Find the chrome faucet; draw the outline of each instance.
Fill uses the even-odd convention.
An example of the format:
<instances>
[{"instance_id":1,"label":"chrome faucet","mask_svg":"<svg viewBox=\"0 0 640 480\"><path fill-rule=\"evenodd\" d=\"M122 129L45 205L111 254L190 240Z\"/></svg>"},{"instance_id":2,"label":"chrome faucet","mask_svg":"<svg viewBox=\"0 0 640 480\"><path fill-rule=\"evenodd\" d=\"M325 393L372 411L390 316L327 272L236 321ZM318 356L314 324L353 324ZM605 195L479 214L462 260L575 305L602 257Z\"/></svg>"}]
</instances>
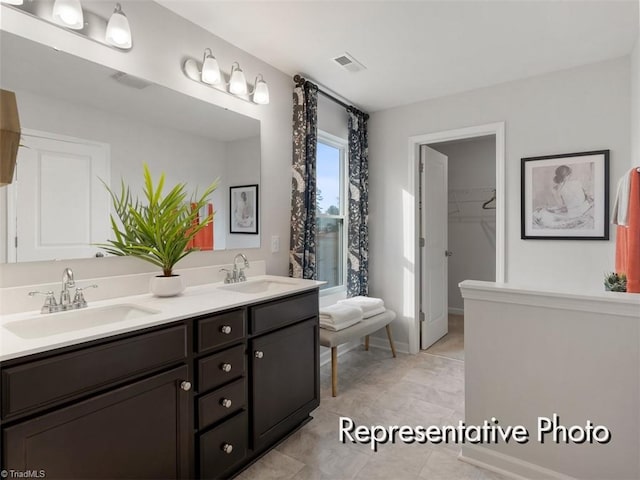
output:
<instances>
[{"instance_id":1,"label":"chrome faucet","mask_svg":"<svg viewBox=\"0 0 640 480\"><path fill-rule=\"evenodd\" d=\"M97 285L91 285L81 288L76 286L73 271L69 268L65 268L62 277L62 289L60 293L60 300L57 304L53 291L43 292L35 291L29 292L29 296L42 295L46 297L40 313L52 313L72 309L77 309L86 307L87 303L83 292L88 288L97 288ZM75 294L72 301L69 288L76 287Z\"/></svg>"},{"instance_id":2,"label":"chrome faucet","mask_svg":"<svg viewBox=\"0 0 640 480\"><path fill-rule=\"evenodd\" d=\"M246 277L244 272L244 268L249 268L250 266L249 262L245 255L239 252L234 258L233 269L233 276L236 282L241 282L246 281ZM244 263L239 269L237 263L238 257L242 259Z\"/></svg>"},{"instance_id":3,"label":"chrome faucet","mask_svg":"<svg viewBox=\"0 0 640 480\"><path fill-rule=\"evenodd\" d=\"M59 305L62 306L62 309L67 309L71 304L71 298L69 290L69 287L74 288L75 284L73 271L69 268L65 268L63 272L62 279L62 289L60 294L60 298Z\"/></svg>"}]
</instances>

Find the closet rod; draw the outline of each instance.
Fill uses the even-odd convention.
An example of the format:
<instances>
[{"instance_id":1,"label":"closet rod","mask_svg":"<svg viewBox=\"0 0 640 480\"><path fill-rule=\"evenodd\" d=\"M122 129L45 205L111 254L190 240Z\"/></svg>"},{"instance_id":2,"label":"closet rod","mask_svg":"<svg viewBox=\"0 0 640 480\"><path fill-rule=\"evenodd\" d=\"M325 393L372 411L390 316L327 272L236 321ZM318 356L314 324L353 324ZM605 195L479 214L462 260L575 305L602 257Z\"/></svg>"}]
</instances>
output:
<instances>
[{"instance_id":1,"label":"closet rod","mask_svg":"<svg viewBox=\"0 0 640 480\"><path fill-rule=\"evenodd\" d=\"M301 76L301 75L296 74L293 79L297 86L303 86L308 83L318 88L318 92L327 98L340 105L348 110L351 109L359 111L359 110L351 105L349 105L325 91L319 88L317 85ZM365 120L369 120L369 115L363 112Z\"/></svg>"}]
</instances>

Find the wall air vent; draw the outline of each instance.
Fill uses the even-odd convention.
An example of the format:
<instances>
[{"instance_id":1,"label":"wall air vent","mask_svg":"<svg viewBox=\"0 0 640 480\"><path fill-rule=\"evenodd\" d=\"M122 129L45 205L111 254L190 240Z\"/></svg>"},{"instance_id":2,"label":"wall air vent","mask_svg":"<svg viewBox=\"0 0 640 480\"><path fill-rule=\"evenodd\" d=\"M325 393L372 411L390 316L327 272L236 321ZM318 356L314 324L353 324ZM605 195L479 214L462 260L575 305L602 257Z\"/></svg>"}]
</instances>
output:
<instances>
[{"instance_id":1,"label":"wall air vent","mask_svg":"<svg viewBox=\"0 0 640 480\"><path fill-rule=\"evenodd\" d=\"M129 87L141 90L153 84L152 83L143 79L127 74L123 72L117 72L110 76L119 83Z\"/></svg>"},{"instance_id":2,"label":"wall air vent","mask_svg":"<svg viewBox=\"0 0 640 480\"><path fill-rule=\"evenodd\" d=\"M351 55L347 52L345 52L338 56L333 58L333 61L337 63L340 67L348 71L353 73L361 71L367 69L362 63L358 61Z\"/></svg>"}]
</instances>

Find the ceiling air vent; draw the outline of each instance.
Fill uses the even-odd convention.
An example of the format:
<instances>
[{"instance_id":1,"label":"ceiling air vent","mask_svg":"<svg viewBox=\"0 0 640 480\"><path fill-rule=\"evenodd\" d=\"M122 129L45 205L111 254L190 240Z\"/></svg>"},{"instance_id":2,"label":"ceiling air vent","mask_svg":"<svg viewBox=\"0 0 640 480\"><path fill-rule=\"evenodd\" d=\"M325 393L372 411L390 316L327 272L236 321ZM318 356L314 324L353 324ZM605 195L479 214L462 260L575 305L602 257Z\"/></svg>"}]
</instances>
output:
<instances>
[{"instance_id":1,"label":"ceiling air vent","mask_svg":"<svg viewBox=\"0 0 640 480\"><path fill-rule=\"evenodd\" d=\"M117 72L111 76L114 79L119 83L137 89L143 89L153 84L152 83L143 79L127 74L123 72Z\"/></svg>"},{"instance_id":2,"label":"ceiling air vent","mask_svg":"<svg viewBox=\"0 0 640 480\"><path fill-rule=\"evenodd\" d=\"M346 52L336 57L332 60L337 63L340 67L348 71L353 73L361 71L367 68L347 52Z\"/></svg>"}]
</instances>

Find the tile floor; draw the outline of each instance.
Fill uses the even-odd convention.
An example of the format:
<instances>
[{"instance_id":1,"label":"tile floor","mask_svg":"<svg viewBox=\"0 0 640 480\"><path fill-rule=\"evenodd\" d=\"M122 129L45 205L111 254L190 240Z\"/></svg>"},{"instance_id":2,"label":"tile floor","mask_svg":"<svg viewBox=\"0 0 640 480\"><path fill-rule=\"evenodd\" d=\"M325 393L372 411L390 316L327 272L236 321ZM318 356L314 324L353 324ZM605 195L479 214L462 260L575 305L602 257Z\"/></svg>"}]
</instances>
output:
<instances>
[{"instance_id":1,"label":"tile floor","mask_svg":"<svg viewBox=\"0 0 640 480\"><path fill-rule=\"evenodd\" d=\"M435 425L456 424L464 415L464 368L462 344L463 322L460 318L450 318L450 333L426 352L415 355L400 354L393 360L389 351L373 348L366 352L362 346L339 357L339 390L336 399L331 396L330 363L321 367L321 405L311 415L315 418L236 478L241 480L304 479L429 480L501 480L506 477L466 464L457 459L458 445L406 444L382 444L375 453L367 445L343 444L338 441L338 422L340 416L349 416L359 425Z\"/></svg>"}]
</instances>

